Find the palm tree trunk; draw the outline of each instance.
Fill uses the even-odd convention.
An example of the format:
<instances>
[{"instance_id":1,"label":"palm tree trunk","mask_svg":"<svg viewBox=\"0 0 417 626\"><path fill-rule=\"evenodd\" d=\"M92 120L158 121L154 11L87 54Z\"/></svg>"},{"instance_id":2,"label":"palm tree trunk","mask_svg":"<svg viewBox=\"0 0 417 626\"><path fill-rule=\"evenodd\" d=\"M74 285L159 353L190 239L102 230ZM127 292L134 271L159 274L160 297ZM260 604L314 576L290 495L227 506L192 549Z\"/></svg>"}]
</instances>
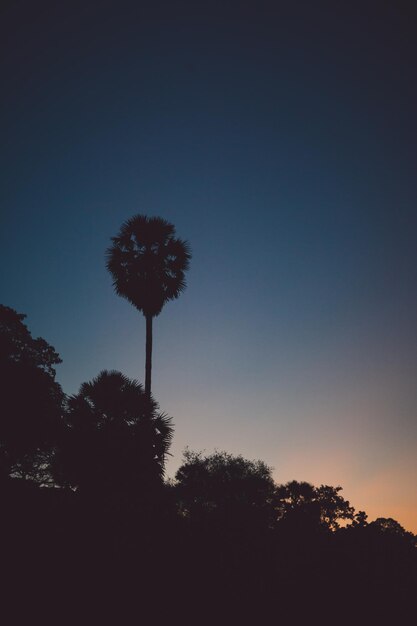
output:
<instances>
[{"instance_id":1,"label":"palm tree trunk","mask_svg":"<svg viewBox=\"0 0 417 626\"><path fill-rule=\"evenodd\" d=\"M147 398L150 399L151 395L151 380L152 358L152 316L148 315L146 317L146 354L145 377L145 393Z\"/></svg>"}]
</instances>

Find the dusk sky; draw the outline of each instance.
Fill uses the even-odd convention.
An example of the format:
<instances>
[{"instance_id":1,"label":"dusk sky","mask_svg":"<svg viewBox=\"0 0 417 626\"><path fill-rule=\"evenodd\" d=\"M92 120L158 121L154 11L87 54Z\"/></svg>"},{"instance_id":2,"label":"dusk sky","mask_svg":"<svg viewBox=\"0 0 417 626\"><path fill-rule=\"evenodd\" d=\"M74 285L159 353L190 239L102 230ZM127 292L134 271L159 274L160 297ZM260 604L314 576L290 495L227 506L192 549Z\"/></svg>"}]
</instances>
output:
<instances>
[{"instance_id":1,"label":"dusk sky","mask_svg":"<svg viewBox=\"0 0 417 626\"><path fill-rule=\"evenodd\" d=\"M371 517L393 517L409 530L417 532L417 183L417 33L413 2L135 2L32 2L15 0L0 10L2 51L1 154L1 302L27 315L28 329L52 343L63 359L56 377L69 395L104 369L117 369L144 382L145 322L141 314L114 293L104 254L124 220L137 213L160 216L174 223L178 236L189 241L193 255L185 291L177 301L168 303L154 323L153 393L162 410L174 417L175 433L167 474L173 477L186 445L195 450L225 450L273 465L275 481L300 480L343 487L342 495Z\"/></svg>"}]
</instances>

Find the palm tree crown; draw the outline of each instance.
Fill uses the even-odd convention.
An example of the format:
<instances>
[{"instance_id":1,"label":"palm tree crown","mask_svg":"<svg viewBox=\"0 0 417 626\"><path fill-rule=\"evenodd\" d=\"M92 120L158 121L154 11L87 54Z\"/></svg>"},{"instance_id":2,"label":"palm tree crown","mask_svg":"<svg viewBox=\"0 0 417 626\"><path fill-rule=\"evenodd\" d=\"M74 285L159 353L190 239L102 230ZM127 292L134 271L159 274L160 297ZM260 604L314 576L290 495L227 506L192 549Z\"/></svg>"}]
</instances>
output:
<instances>
[{"instance_id":1,"label":"palm tree crown","mask_svg":"<svg viewBox=\"0 0 417 626\"><path fill-rule=\"evenodd\" d=\"M112 238L113 244L107 251L107 267L113 278L113 284L117 294L125 298L146 316L154 317L158 315L167 301L177 298L186 287L185 278L185 272L188 268L191 255L188 243L175 237L175 227L167 221L158 217L149 217L142 215L136 215L125 222L122 226L118 235Z\"/></svg>"}]
</instances>

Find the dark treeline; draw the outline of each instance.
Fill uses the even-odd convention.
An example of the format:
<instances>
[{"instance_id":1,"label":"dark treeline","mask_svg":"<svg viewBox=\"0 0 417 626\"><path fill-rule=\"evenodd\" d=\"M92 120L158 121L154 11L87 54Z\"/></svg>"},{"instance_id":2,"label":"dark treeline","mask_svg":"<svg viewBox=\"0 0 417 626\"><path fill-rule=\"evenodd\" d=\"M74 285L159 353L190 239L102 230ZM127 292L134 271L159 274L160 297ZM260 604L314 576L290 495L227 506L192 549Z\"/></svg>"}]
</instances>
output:
<instances>
[{"instance_id":1,"label":"dark treeline","mask_svg":"<svg viewBox=\"0 0 417 626\"><path fill-rule=\"evenodd\" d=\"M7 581L5 599L13 598L15 616L51 612L58 620L70 615L97 623L111 615L120 623L152 613L156 617L204 620L212 612L230 620L243 619L249 615L312 616L322 613L327 621L337 610L344 614L359 609L373 615L400 614L407 611L414 596L417 577L416 538L393 519L380 518L368 524L365 512L357 511L342 497L340 487L294 482L277 486L267 464L222 452L206 455L187 450L174 480L164 480L164 464L173 433L171 418L161 413L140 384L116 372L102 372L92 381L82 385L78 394L67 398L56 381L54 368L61 358L44 339L33 339L21 316L9 307L0 306L0 359L2 394L0 433L2 516L2 569Z\"/></svg>"},{"instance_id":2,"label":"dark treeline","mask_svg":"<svg viewBox=\"0 0 417 626\"><path fill-rule=\"evenodd\" d=\"M417 580L416 537L390 517L368 522L366 512L356 510L341 496L341 487L311 485L307 482L275 483L267 464L222 452L207 455L187 450L174 480L166 479L164 469L173 434L172 419L160 411L151 394L152 321L167 300L176 298L185 286L184 275L190 256L186 243L174 238L173 226L157 218L147 221L140 217L126 222L108 257L116 288L147 317L146 387L116 371L102 371L94 380L82 384L78 393L67 397L55 379L55 368L62 359L44 339L33 339L21 313L0 305L0 377L2 385L0 424L0 489L2 506L1 525L2 611L8 603L15 623L47 621L98 624L106 621L117 624L166 621L230 623L275 621L293 623L339 622L376 623L391 615L399 624L412 608ZM151 295L150 301L134 295L144 291ZM158 286L154 275L167 284L170 289ZM146 281L150 275L154 281L149 287ZM124 284L120 267L127 273Z\"/></svg>"}]
</instances>

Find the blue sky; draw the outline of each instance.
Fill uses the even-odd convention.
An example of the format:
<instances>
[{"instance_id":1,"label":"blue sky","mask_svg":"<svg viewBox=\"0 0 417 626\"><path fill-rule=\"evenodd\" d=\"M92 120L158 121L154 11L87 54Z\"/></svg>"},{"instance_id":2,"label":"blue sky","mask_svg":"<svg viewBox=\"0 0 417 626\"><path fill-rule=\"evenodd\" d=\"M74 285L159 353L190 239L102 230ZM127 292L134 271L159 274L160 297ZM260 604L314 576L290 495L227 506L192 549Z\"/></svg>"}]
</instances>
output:
<instances>
[{"instance_id":1,"label":"blue sky","mask_svg":"<svg viewBox=\"0 0 417 626\"><path fill-rule=\"evenodd\" d=\"M118 369L143 381L145 320L126 302L114 295L104 261L105 251L123 221L135 213L162 216L175 224L179 236L190 241L193 255L186 293L165 308L154 324L154 393L162 409L175 417L175 438L168 470L173 475L186 445L194 449L224 449L268 462L278 482L295 479L343 486L350 503L375 516L390 516L417 532L416 467L416 196L416 94L414 25L405 5L390 8L328 3L261 3L255 8L244 3L118 3L103 1L58 5L17 2L3 10L3 73L6 95L2 104L1 301L28 315L28 328L54 345L64 359L57 375L66 392L73 393L102 369Z\"/></svg>"}]
</instances>

